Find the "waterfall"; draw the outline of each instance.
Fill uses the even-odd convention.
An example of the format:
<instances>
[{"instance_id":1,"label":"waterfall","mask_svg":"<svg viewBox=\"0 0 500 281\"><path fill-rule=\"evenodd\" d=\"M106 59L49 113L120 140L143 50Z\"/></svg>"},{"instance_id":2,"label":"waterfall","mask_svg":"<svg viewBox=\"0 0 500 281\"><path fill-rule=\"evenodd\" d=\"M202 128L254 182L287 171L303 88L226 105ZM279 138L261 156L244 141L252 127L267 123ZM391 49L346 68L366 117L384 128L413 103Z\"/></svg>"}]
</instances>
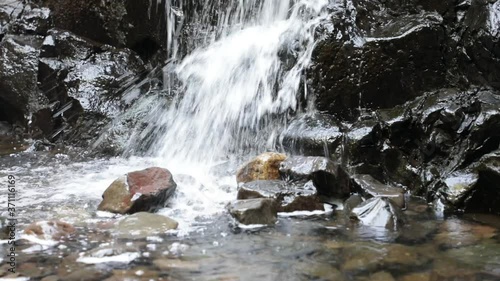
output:
<instances>
[{"instance_id":1,"label":"waterfall","mask_svg":"<svg viewBox=\"0 0 500 281\"><path fill-rule=\"evenodd\" d=\"M136 151L143 150L144 139L147 135L153 140L148 149L149 155L170 159L175 158L195 163L215 161L235 152L242 153L251 153L275 147L275 141L287 113L297 110L300 97L299 91L302 72L309 62L315 42L314 35L315 28L326 16L323 10L328 0L239 0L225 4L217 1L220 11L214 15L213 1L206 1L201 11L179 12L180 7L168 6L175 12L167 13L171 24L169 38L178 42L169 44L172 56L168 65L164 67L165 90L173 94L173 98L166 106L164 102L157 101L150 104L145 117L146 128L142 128L130 147ZM190 16L189 22L184 22L188 30L180 34L173 23L181 21ZM192 50L183 59L178 51L180 45L192 46Z\"/></svg>"}]
</instances>

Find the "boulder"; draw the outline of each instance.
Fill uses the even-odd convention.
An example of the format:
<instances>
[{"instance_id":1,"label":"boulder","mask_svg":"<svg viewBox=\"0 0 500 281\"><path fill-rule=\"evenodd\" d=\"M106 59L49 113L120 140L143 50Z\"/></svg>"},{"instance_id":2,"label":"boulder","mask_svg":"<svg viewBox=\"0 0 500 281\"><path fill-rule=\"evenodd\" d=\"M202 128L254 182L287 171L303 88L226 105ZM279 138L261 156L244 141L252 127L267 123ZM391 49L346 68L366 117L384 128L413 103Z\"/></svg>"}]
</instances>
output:
<instances>
[{"instance_id":1,"label":"boulder","mask_svg":"<svg viewBox=\"0 0 500 281\"><path fill-rule=\"evenodd\" d=\"M400 208L395 205L387 199L378 197L374 197L365 201L356 207L352 209L350 217L359 221L364 225L375 227L386 228L392 230L396 230L400 228L404 223L404 218Z\"/></svg>"},{"instance_id":2,"label":"boulder","mask_svg":"<svg viewBox=\"0 0 500 281\"><path fill-rule=\"evenodd\" d=\"M278 212L308 211L319 210L324 210L324 206L316 194L316 190L310 182L306 184L293 184L278 180L272 180L270 181L254 181L241 185L238 189L237 199L241 200L259 198L270 198L275 199L278 204Z\"/></svg>"},{"instance_id":3,"label":"boulder","mask_svg":"<svg viewBox=\"0 0 500 281\"><path fill-rule=\"evenodd\" d=\"M173 179L172 174L166 169L156 167L152 167L144 170L131 172L113 182L106 190L103 195L103 201L98 205L98 210L122 214L129 213L134 213L144 211L149 212L153 212L160 208L164 207L168 199L172 196L175 191L177 186Z\"/></svg>"},{"instance_id":4,"label":"boulder","mask_svg":"<svg viewBox=\"0 0 500 281\"><path fill-rule=\"evenodd\" d=\"M311 180L316 188L319 195L341 197L345 197L349 195L350 191L348 176L342 168L332 161L325 157L301 156L292 156L294 157L289 157L281 163L279 170L282 178L288 181L306 181Z\"/></svg>"},{"instance_id":5,"label":"boulder","mask_svg":"<svg viewBox=\"0 0 500 281\"><path fill-rule=\"evenodd\" d=\"M126 217L118 222L115 228L118 238L145 238L152 235L158 234L162 234L169 230L177 229L178 223L174 220L165 216L161 215L144 212L139 212Z\"/></svg>"},{"instance_id":6,"label":"boulder","mask_svg":"<svg viewBox=\"0 0 500 281\"><path fill-rule=\"evenodd\" d=\"M248 182L258 180L275 180L280 178L279 169L280 163L286 159L286 155L278 153L271 152L267 152L260 155L251 160L240 167L236 174L237 182L240 183Z\"/></svg>"},{"instance_id":7,"label":"boulder","mask_svg":"<svg viewBox=\"0 0 500 281\"><path fill-rule=\"evenodd\" d=\"M31 224L25 228L24 233L28 235L33 235L40 239L53 240L59 240L63 238L67 237L75 233L76 229L72 225L65 222L59 221L42 221L40 222L36 222Z\"/></svg>"},{"instance_id":8,"label":"boulder","mask_svg":"<svg viewBox=\"0 0 500 281\"><path fill-rule=\"evenodd\" d=\"M269 225L274 224L277 220L277 214L278 210L276 202L274 199L266 198L255 198L257 199L238 200L231 202L228 206L229 213L239 222L246 225L259 224L265 225Z\"/></svg>"},{"instance_id":9,"label":"boulder","mask_svg":"<svg viewBox=\"0 0 500 281\"><path fill-rule=\"evenodd\" d=\"M393 203L400 208L405 208L405 200L404 195L405 191L403 188L385 185L375 179L369 175L353 175L353 187L355 191L360 192L363 196L367 198L378 197L387 198Z\"/></svg>"},{"instance_id":10,"label":"boulder","mask_svg":"<svg viewBox=\"0 0 500 281\"><path fill-rule=\"evenodd\" d=\"M280 136L283 147L288 151L291 151L300 155L309 156L328 156L333 153L340 146L343 136L340 123L333 117L325 114L316 113L312 114L300 115L291 120L290 123Z\"/></svg>"}]
</instances>

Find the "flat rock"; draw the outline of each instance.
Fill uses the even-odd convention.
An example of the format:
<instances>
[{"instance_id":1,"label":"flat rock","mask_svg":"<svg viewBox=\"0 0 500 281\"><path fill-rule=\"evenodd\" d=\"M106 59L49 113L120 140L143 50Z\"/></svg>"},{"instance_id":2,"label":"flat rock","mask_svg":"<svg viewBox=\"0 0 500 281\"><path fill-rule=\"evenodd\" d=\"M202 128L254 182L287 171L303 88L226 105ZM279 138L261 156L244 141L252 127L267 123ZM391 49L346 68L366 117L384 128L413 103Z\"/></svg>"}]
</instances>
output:
<instances>
[{"instance_id":1,"label":"flat rock","mask_svg":"<svg viewBox=\"0 0 500 281\"><path fill-rule=\"evenodd\" d=\"M312 184L293 184L278 180L272 180L268 181L254 181L241 185L238 189L237 199L239 200L259 198L270 198L274 199L279 203L278 212L308 211L319 210L324 210L324 206L316 194L316 190Z\"/></svg>"},{"instance_id":2,"label":"flat rock","mask_svg":"<svg viewBox=\"0 0 500 281\"><path fill-rule=\"evenodd\" d=\"M405 208L405 202L404 195L405 191L401 188L387 185L383 184L369 175L353 175L353 183L356 189L362 194L366 197L370 198L375 197L380 197L388 199L396 205L401 208Z\"/></svg>"},{"instance_id":3,"label":"flat rock","mask_svg":"<svg viewBox=\"0 0 500 281\"><path fill-rule=\"evenodd\" d=\"M247 225L258 224L262 224L267 225L274 224L277 220L277 214L278 210L276 201L274 199L266 198L258 198L256 199L238 200L230 203L228 207L229 213L241 223Z\"/></svg>"},{"instance_id":4,"label":"flat rock","mask_svg":"<svg viewBox=\"0 0 500 281\"><path fill-rule=\"evenodd\" d=\"M174 220L165 216L161 215L153 214L145 212L139 212L125 218L117 223L116 230L118 237L123 238L144 238L151 235L160 234L164 233L169 230L175 229L178 227L178 223Z\"/></svg>"}]
</instances>

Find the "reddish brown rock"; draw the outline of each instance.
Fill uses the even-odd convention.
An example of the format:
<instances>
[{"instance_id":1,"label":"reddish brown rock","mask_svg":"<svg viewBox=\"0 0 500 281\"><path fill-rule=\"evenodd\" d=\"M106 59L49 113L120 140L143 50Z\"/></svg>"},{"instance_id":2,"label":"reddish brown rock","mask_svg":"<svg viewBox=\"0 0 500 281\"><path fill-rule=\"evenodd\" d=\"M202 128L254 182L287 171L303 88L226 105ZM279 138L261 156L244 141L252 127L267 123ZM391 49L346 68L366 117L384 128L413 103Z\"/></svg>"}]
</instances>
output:
<instances>
[{"instance_id":1,"label":"reddish brown rock","mask_svg":"<svg viewBox=\"0 0 500 281\"><path fill-rule=\"evenodd\" d=\"M76 232L75 228L70 224L60 221L40 221L42 222L37 222L30 225L24 230L25 234L32 235L36 236L41 239L49 239L58 240L64 237L70 236L72 234Z\"/></svg>"},{"instance_id":2,"label":"reddish brown rock","mask_svg":"<svg viewBox=\"0 0 500 281\"><path fill-rule=\"evenodd\" d=\"M164 206L167 201L174 193L177 185L174 181L171 173L166 169L156 167L152 167L144 170L131 172L113 182L106 190L103 195L103 200L98 207L98 210L122 214L129 213L134 213L144 211L149 212L153 212Z\"/></svg>"}]
</instances>

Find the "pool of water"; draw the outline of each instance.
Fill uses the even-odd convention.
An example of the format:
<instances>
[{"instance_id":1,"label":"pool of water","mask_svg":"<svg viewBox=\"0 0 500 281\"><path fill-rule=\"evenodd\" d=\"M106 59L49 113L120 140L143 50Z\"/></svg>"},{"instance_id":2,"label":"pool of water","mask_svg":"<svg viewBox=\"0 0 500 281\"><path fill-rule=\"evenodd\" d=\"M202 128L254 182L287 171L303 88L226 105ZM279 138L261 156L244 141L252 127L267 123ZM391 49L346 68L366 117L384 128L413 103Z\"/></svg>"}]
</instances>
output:
<instances>
[{"instance_id":1,"label":"pool of water","mask_svg":"<svg viewBox=\"0 0 500 281\"><path fill-rule=\"evenodd\" d=\"M41 241L17 240L17 274L8 273L9 266L5 263L8 246L5 242L0 245L0 256L3 260L0 273L3 278L46 280L406 280L500 280L500 219L496 215L470 214L462 216L443 217L419 198L410 198L406 213L407 223L397 231L364 226L349 220L340 209L324 213L280 214L277 225L262 227L247 227L237 224L225 210L225 205L236 197L236 184L234 174L237 163L225 162L207 167L169 163L153 158L135 158L87 159L78 151L59 151L55 152L27 152L7 155L0 158L0 178L5 179L10 173L16 176L17 199L18 237L22 237L22 231L31 223L43 220L62 220L75 226L76 233L59 241ZM136 238L119 236L113 225L124 217L96 211L103 192L115 178L127 172L152 166L161 166L171 169L178 184L177 193L168 206L158 212L179 221L179 230ZM6 192L2 191L0 202L2 216L6 216Z\"/></svg>"}]
</instances>

